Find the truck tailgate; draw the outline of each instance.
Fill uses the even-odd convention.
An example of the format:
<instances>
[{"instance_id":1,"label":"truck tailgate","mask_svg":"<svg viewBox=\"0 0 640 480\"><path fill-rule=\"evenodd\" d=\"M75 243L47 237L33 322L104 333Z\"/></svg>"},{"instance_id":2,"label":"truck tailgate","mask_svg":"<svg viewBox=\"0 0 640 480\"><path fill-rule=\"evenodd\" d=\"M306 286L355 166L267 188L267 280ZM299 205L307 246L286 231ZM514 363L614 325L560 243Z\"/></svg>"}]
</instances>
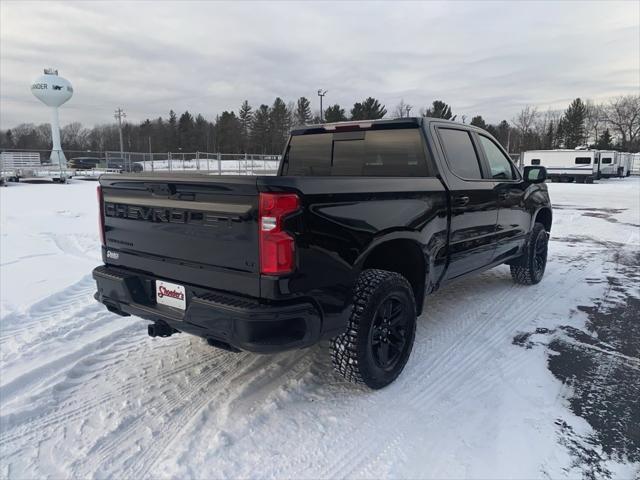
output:
<instances>
[{"instance_id":1,"label":"truck tailgate","mask_svg":"<svg viewBox=\"0 0 640 480\"><path fill-rule=\"evenodd\" d=\"M178 282L195 282L203 286L259 296L259 244L257 218L258 194L255 177L243 177L179 176L174 174L170 176L149 175L121 176L103 176L100 180L104 203L106 262L148 272Z\"/></svg>"}]
</instances>

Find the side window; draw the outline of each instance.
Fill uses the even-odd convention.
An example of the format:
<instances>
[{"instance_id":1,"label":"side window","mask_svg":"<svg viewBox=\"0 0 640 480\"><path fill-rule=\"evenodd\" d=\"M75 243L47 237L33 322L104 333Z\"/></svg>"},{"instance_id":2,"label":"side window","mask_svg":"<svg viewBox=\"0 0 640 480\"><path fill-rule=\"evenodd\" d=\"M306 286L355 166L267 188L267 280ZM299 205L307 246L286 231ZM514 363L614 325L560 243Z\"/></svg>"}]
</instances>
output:
<instances>
[{"instance_id":1,"label":"side window","mask_svg":"<svg viewBox=\"0 0 640 480\"><path fill-rule=\"evenodd\" d=\"M541 163L540 159L532 159L531 161L531 165L533 166L540 165Z\"/></svg>"},{"instance_id":2,"label":"side window","mask_svg":"<svg viewBox=\"0 0 640 480\"><path fill-rule=\"evenodd\" d=\"M469 132L464 130L444 128L439 128L438 131L442 141L448 166L454 174L461 178L473 180L482 178L478 157L472 142Z\"/></svg>"},{"instance_id":3,"label":"side window","mask_svg":"<svg viewBox=\"0 0 640 480\"><path fill-rule=\"evenodd\" d=\"M591 163L591 158L589 157L576 157L575 160L575 164L586 165L590 165Z\"/></svg>"},{"instance_id":4,"label":"side window","mask_svg":"<svg viewBox=\"0 0 640 480\"><path fill-rule=\"evenodd\" d=\"M610 164L612 163L612 159L610 158L604 158L601 163L604 164Z\"/></svg>"},{"instance_id":5,"label":"side window","mask_svg":"<svg viewBox=\"0 0 640 480\"><path fill-rule=\"evenodd\" d=\"M491 139L482 135L479 135L480 140L490 167L492 179L496 179L511 180L515 178L513 170L510 161Z\"/></svg>"}]
</instances>

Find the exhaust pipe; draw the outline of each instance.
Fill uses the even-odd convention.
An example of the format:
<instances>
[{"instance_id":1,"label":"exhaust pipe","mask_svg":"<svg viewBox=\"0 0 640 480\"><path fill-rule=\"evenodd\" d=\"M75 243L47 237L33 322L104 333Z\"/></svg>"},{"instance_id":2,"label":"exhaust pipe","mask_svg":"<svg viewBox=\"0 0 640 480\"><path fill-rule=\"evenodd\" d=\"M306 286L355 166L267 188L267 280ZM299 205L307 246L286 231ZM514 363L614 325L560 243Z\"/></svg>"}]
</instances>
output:
<instances>
[{"instance_id":1,"label":"exhaust pipe","mask_svg":"<svg viewBox=\"0 0 640 480\"><path fill-rule=\"evenodd\" d=\"M163 323L154 323L148 326L148 335L153 338L158 337L169 337L175 333L179 333L179 331Z\"/></svg>"}]
</instances>

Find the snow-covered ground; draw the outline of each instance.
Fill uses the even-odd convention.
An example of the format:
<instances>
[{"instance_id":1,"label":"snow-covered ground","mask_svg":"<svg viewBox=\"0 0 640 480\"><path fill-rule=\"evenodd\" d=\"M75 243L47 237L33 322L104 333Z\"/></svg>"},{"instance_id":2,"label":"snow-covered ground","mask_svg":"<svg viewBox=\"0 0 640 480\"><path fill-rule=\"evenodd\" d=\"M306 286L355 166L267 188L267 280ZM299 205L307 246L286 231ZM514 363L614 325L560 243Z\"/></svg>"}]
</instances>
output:
<instances>
[{"instance_id":1,"label":"snow-covered ground","mask_svg":"<svg viewBox=\"0 0 640 480\"><path fill-rule=\"evenodd\" d=\"M4 478L424 478L632 478L640 475L640 273L640 178L606 180L593 185L549 184L555 210L548 270L542 283L531 288L514 285L505 266L450 285L427 299L425 312L419 320L414 351L402 376L390 387L374 393L348 384L333 373L325 344L303 351L267 356L229 353L213 349L199 339L182 334L166 339L150 339L143 320L114 316L93 300L92 268L99 263L95 183L75 181L68 185L12 184L0 191L1 213L0 428L0 476Z\"/></svg>"}]
</instances>

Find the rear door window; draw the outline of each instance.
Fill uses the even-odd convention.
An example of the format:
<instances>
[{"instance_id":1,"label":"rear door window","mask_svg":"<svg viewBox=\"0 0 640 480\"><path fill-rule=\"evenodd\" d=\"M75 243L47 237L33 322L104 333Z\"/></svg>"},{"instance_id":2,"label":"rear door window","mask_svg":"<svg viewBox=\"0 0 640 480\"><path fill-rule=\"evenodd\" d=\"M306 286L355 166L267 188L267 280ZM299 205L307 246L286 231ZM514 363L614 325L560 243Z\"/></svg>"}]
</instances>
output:
<instances>
[{"instance_id":1,"label":"rear door window","mask_svg":"<svg viewBox=\"0 0 640 480\"><path fill-rule=\"evenodd\" d=\"M447 163L452 172L457 176L463 179L473 180L482 179L482 176L478 157L469 132L464 130L445 128L439 128L438 130L443 146Z\"/></svg>"}]
</instances>

